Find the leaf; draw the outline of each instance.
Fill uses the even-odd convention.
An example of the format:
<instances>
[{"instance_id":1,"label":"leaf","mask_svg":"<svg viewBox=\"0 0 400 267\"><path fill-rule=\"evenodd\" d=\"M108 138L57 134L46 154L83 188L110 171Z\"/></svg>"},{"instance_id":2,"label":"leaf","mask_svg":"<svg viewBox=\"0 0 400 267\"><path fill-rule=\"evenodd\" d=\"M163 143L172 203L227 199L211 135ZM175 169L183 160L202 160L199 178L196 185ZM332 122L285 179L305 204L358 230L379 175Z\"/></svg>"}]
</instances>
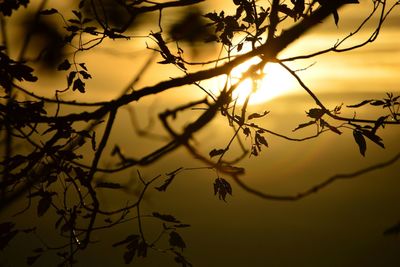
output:
<instances>
[{"instance_id":1,"label":"leaf","mask_svg":"<svg viewBox=\"0 0 400 267\"><path fill-rule=\"evenodd\" d=\"M385 230L383 234L386 235L396 235L400 234L400 222L392 226Z\"/></svg>"},{"instance_id":2,"label":"leaf","mask_svg":"<svg viewBox=\"0 0 400 267\"><path fill-rule=\"evenodd\" d=\"M136 251L136 249L130 249L125 252L123 256L125 264L127 264L131 263L135 255Z\"/></svg>"},{"instance_id":3,"label":"leaf","mask_svg":"<svg viewBox=\"0 0 400 267\"><path fill-rule=\"evenodd\" d=\"M65 59L62 63L58 65L57 70L61 71L62 70L68 70L71 66L70 61L69 63L68 59Z\"/></svg>"},{"instance_id":4,"label":"leaf","mask_svg":"<svg viewBox=\"0 0 400 267\"><path fill-rule=\"evenodd\" d=\"M86 68L85 63L80 63L79 66L86 71L88 71L87 66Z\"/></svg>"},{"instance_id":5,"label":"leaf","mask_svg":"<svg viewBox=\"0 0 400 267\"><path fill-rule=\"evenodd\" d=\"M371 102L372 101L374 100L365 100L357 104L351 105L347 105L348 108L357 108L365 105Z\"/></svg>"},{"instance_id":6,"label":"leaf","mask_svg":"<svg viewBox=\"0 0 400 267\"><path fill-rule=\"evenodd\" d=\"M93 134L91 138L91 144L93 151L96 151L96 134L95 136L96 132L94 131L93 130Z\"/></svg>"},{"instance_id":7,"label":"leaf","mask_svg":"<svg viewBox=\"0 0 400 267\"><path fill-rule=\"evenodd\" d=\"M384 124L385 120L390 116L388 115L386 116L382 116L376 121L372 131L374 133L382 126L384 129Z\"/></svg>"},{"instance_id":8,"label":"leaf","mask_svg":"<svg viewBox=\"0 0 400 267\"><path fill-rule=\"evenodd\" d=\"M38 13L41 15L51 15L59 12L57 11L59 10L53 8L49 9L43 10Z\"/></svg>"},{"instance_id":9,"label":"leaf","mask_svg":"<svg viewBox=\"0 0 400 267\"><path fill-rule=\"evenodd\" d=\"M176 256L175 259L174 257L175 262L180 263L182 267L190 267L194 266L182 255L179 252L175 251L174 252Z\"/></svg>"},{"instance_id":10,"label":"leaf","mask_svg":"<svg viewBox=\"0 0 400 267\"><path fill-rule=\"evenodd\" d=\"M181 236L175 231L171 231L169 235L169 244L172 246L177 247L183 250L185 247L186 249L186 245Z\"/></svg>"},{"instance_id":11,"label":"leaf","mask_svg":"<svg viewBox=\"0 0 400 267\"><path fill-rule=\"evenodd\" d=\"M179 228L186 228L192 226L189 224L176 224L178 225L173 225L174 227Z\"/></svg>"},{"instance_id":12,"label":"leaf","mask_svg":"<svg viewBox=\"0 0 400 267\"><path fill-rule=\"evenodd\" d=\"M180 223L180 221L175 218L175 217L171 215L161 214L157 212L153 212L152 215L155 217L167 222Z\"/></svg>"},{"instance_id":13,"label":"leaf","mask_svg":"<svg viewBox=\"0 0 400 267\"><path fill-rule=\"evenodd\" d=\"M333 17L334 17L335 25L338 26L339 20L339 15L336 9L332 11Z\"/></svg>"},{"instance_id":14,"label":"leaf","mask_svg":"<svg viewBox=\"0 0 400 267\"><path fill-rule=\"evenodd\" d=\"M71 71L68 76L67 79L68 88L70 87L77 73L76 71Z\"/></svg>"},{"instance_id":15,"label":"leaf","mask_svg":"<svg viewBox=\"0 0 400 267\"><path fill-rule=\"evenodd\" d=\"M83 78L86 79L91 79L92 77L90 74L85 71L79 71L79 74L82 75Z\"/></svg>"},{"instance_id":16,"label":"leaf","mask_svg":"<svg viewBox=\"0 0 400 267\"><path fill-rule=\"evenodd\" d=\"M382 139L378 136L372 131L362 130L362 134L366 137L372 141L376 144L383 148L385 148L384 143L383 145Z\"/></svg>"},{"instance_id":17,"label":"leaf","mask_svg":"<svg viewBox=\"0 0 400 267\"><path fill-rule=\"evenodd\" d=\"M376 101L372 101L370 104L370 105L377 106L383 106L385 103L385 101L379 100L374 100Z\"/></svg>"},{"instance_id":18,"label":"leaf","mask_svg":"<svg viewBox=\"0 0 400 267\"><path fill-rule=\"evenodd\" d=\"M304 128L308 126L312 125L316 123L316 121L309 121L309 122L298 125L294 130L292 130L293 132L298 130L302 128Z\"/></svg>"},{"instance_id":19,"label":"leaf","mask_svg":"<svg viewBox=\"0 0 400 267\"><path fill-rule=\"evenodd\" d=\"M43 194L41 199L39 201L37 209L37 214L39 217L43 216L50 207L52 202L52 195L49 193L47 192Z\"/></svg>"},{"instance_id":20,"label":"leaf","mask_svg":"<svg viewBox=\"0 0 400 267\"><path fill-rule=\"evenodd\" d=\"M43 253L44 251L44 249L40 247L38 248L37 248L33 250L31 250L35 253Z\"/></svg>"},{"instance_id":21,"label":"leaf","mask_svg":"<svg viewBox=\"0 0 400 267\"><path fill-rule=\"evenodd\" d=\"M69 19L68 21L75 24L79 24L80 26L81 22L79 20L75 19Z\"/></svg>"},{"instance_id":22,"label":"leaf","mask_svg":"<svg viewBox=\"0 0 400 267\"><path fill-rule=\"evenodd\" d=\"M218 194L219 199L225 201L227 194L232 195L232 190L231 186L225 179L221 178L216 178L216 179L213 185L214 187L214 195L216 195Z\"/></svg>"},{"instance_id":23,"label":"leaf","mask_svg":"<svg viewBox=\"0 0 400 267\"><path fill-rule=\"evenodd\" d=\"M60 216L58 220L56 221L55 225L55 229L58 229L59 225L60 225L64 218L65 217Z\"/></svg>"},{"instance_id":24,"label":"leaf","mask_svg":"<svg viewBox=\"0 0 400 267\"><path fill-rule=\"evenodd\" d=\"M18 232L18 230L11 230L14 228L15 224L16 223L10 222L5 222L0 224L0 250L3 250L8 244L15 236Z\"/></svg>"},{"instance_id":25,"label":"leaf","mask_svg":"<svg viewBox=\"0 0 400 267\"><path fill-rule=\"evenodd\" d=\"M33 256L29 256L26 258L26 262L28 266L32 266L41 255L42 254L38 254Z\"/></svg>"},{"instance_id":26,"label":"leaf","mask_svg":"<svg viewBox=\"0 0 400 267\"><path fill-rule=\"evenodd\" d=\"M356 142L359 148L360 152L362 156L365 156L366 148L366 143L365 139L363 135L360 131L355 129L353 132L353 135Z\"/></svg>"},{"instance_id":27,"label":"leaf","mask_svg":"<svg viewBox=\"0 0 400 267\"><path fill-rule=\"evenodd\" d=\"M225 149L213 149L213 150L209 152L209 156L212 157L219 155L222 155L225 151Z\"/></svg>"},{"instance_id":28,"label":"leaf","mask_svg":"<svg viewBox=\"0 0 400 267\"><path fill-rule=\"evenodd\" d=\"M66 29L66 30L71 32L74 33L80 30L80 27L79 27L75 25L69 25L71 26L67 26Z\"/></svg>"},{"instance_id":29,"label":"leaf","mask_svg":"<svg viewBox=\"0 0 400 267\"><path fill-rule=\"evenodd\" d=\"M82 16L81 12L76 10L72 10L72 11L77 18L81 20Z\"/></svg>"},{"instance_id":30,"label":"leaf","mask_svg":"<svg viewBox=\"0 0 400 267\"><path fill-rule=\"evenodd\" d=\"M156 190L165 192L173 180L175 178L176 174L173 174L169 177L171 178L166 179L164 182L164 184L158 187L155 187Z\"/></svg>"},{"instance_id":31,"label":"leaf","mask_svg":"<svg viewBox=\"0 0 400 267\"><path fill-rule=\"evenodd\" d=\"M98 32L96 32L97 28L95 27L85 27L83 30L83 31L92 35L98 35Z\"/></svg>"},{"instance_id":32,"label":"leaf","mask_svg":"<svg viewBox=\"0 0 400 267\"><path fill-rule=\"evenodd\" d=\"M79 92L84 93L85 93L85 84L86 83L82 82L82 80L78 78L78 79L75 80L73 84L73 91L75 91L77 89Z\"/></svg>"},{"instance_id":33,"label":"leaf","mask_svg":"<svg viewBox=\"0 0 400 267\"><path fill-rule=\"evenodd\" d=\"M147 256L147 250L148 246L146 242L142 241L143 242L138 243L137 250L138 253L138 257L142 257L143 258Z\"/></svg>"},{"instance_id":34,"label":"leaf","mask_svg":"<svg viewBox=\"0 0 400 267\"><path fill-rule=\"evenodd\" d=\"M257 113L252 113L252 114L248 116L248 120L251 120L256 118L260 118L265 116L270 112L264 111L265 112L261 114Z\"/></svg>"},{"instance_id":35,"label":"leaf","mask_svg":"<svg viewBox=\"0 0 400 267\"><path fill-rule=\"evenodd\" d=\"M124 240L117 242L112 245L112 247L115 247L130 243L135 241L139 240L140 236L135 234L134 234L127 236Z\"/></svg>"},{"instance_id":36,"label":"leaf","mask_svg":"<svg viewBox=\"0 0 400 267\"><path fill-rule=\"evenodd\" d=\"M243 127L243 132L246 136L247 138L251 133L250 128L246 127L244 129Z\"/></svg>"},{"instance_id":37,"label":"leaf","mask_svg":"<svg viewBox=\"0 0 400 267\"><path fill-rule=\"evenodd\" d=\"M261 135L257 133L255 137L256 141L256 143L262 144L263 145L267 147L268 147L268 144L264 136Z\"/></svg>"},{"instance_id":38,"label":"leaf","mask_svg":"<svg viewBox=\"0 0 400 267\"><path fill-rule=\"evenodd\" d=\"M323 127L327 127L332 131L340 135L343 133L335 127L331 125L324 120L321 119L320 122L321 120L321 126Z\"/></svg>"},{"instance_id":39,"label":"leaf","mask_svg":"<svg viewBox=\"0 0 400 267\"><path fill-rule=\"evenodd\" d=\"M220 18L216 12L212 12L214 13L208 13L203 16L207 18L208 18L213 21L216 22L217 22L221 19Z\"/></svg>"},{"instance_id":40,"label":"leaf","mask_svg":"<svg viewBox=\"0 0 400 267\"><path fill-rule=\"evenodd\" d=\"M123 188L119 183L105 182L98 182L97 184L96 182L96 187L99 188L117 189Z\"/></svg>"}]
</instances>

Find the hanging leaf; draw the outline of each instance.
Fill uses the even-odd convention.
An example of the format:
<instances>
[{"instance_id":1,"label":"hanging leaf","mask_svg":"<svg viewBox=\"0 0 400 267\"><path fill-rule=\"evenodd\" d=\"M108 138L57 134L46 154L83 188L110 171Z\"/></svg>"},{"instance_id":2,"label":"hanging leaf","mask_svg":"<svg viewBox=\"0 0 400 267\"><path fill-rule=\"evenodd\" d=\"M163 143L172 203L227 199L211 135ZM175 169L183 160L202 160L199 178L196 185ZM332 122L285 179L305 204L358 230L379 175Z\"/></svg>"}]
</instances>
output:
<instances>
[{"instance_id":1,"label":"hanging leaf","mask_svg":"<svg viewBox=\"0 0 400 267\"><path fill-rule=\"evenodd\" d=\"M383 127L384 129L384 123L386 119L390 117L389 115L385 116L382 116L379 118L378 119L375 123L375 124L372 130L373 133L377 133L375 132L380 128L378 127Z\"/></svg>"},{"instance_id":2,"label":"hanging leaf","mask_svg":"<svg viewBox=\"0 0 400 267\"><path fill-rule=\"evenodd\" d=\"M193 266L183 255L176 251L174 251L174 252L176 256L174 259L177 263L181 264L182 267L191 267Z\"/></svg>"},{"instance_id":3,"label":"hanging leaf","mask_svg":"<svg viewBox=\"0 0 400 267\"><path fill-rule=\"evenodd\" d=\"M173 231L171 231L169 235L170 236L169 240L169 244L174 247L177 247L183 250L185 247L186 249L186 245L182 238L177 232Z\"/></svg>"},{"instance_id":4,"label":"hanging leaf","mask_svg":"<svg viewBox=\"0 0 400 267\"><path fill-rule=\"evenodd\" d=\"M50 207L52 202L52 196L50 193L46 192L42 195L42 197L39 201L37 209L37 214L39 217L43 216Z\"/></svg>"},{"instance_id":5,"label":"hanging leaf","mask_svg":"<svg viewBox=\"0 0 400 267\"><path fill-rule=\"evenodd\" d=\"M92 77L90 74L85 71L81 70L80 72L79 70L79 74L84 78L82 79L91 79Z\"/></svg>"},{"instance_id":6,"label":"hanging leaf","mask_svg":"<svg viewBox=\"0 0 400 267\"><path fill-rule=\"evenodd\" d=\"M137 254L138 257L142 257L143 258L147 256L147 250L148 246L147 243L142 240L142 241L138 243L137 250L138 253Z\"/></svg>"},{"instance_id":7,"label":"hanging leaf","mask_svg":"<svg viewBox=\"0 0 400 267\"><path fill-rule=\"evenodd\" d=\"M373 131L369 131L364 129L363 131L362 129L362 134L376 144L383 148L385 148L384 143L383 143L381 138L374 133Z\"/></svg>"},{"instance_id":8,"label":"hanging leaf","mask_svg":"<svg viewBox=\"0 0 400 267\"><path fill-rule=\"evenodd\" d=\"M214 187L214 195L216 195L218 194L219 199L225 201L227 194L232 195L232 190L231 186L225 179L221 178L217 178L214 183L213 185Z\"/></svg>"},{"instance_id":9,"label":"hanging leaf","mask_svg":"<svg viewBox=\"0 0 400 267\"><path fill-rule=\"evenodd\" d=\"M82 80L78 78L78 79L75 80L73 84L73 91L75 91L77 89L79 92L84 93L85 93L85 84L86 83L82 82Z\"/></svg>"},{"instance_id":10,"label":"hanging leaf","mask_svg":"<svg viewBox=\"0 0 400 267\"><path fill-rule=\"evenodd\" d=\"M130 249L126 251L123 256L124 259L124 263L127 264L131 263L135 255L136 251L136 249Z\"/></svg>"},{"instance_id":11,"label":"hanging leaf","mask_svg":"<svg viewBox=\"0 0 400 267\"><path fill-rule=\"evenodd\" d=\"M75 77L77 73L76 71L71 71L68 76L67 79L68 88L70 87L73 81L73 80Z\"/></svg>"},{"instance_id":12,"label":"hanging leaf","mask_svg":"<svg viewBox=\"0 0 400 267\"><path fill-rule=\"evenodd\" d=\"M71 65L69 61L67 60L69 59L65 59L59 66L58 64L57 70L62 71L62 70L66 70L70 69Z\"/></svg>"},{"instance_id":13,"label":"hanging leaf","mask_svg":"<svg viewBox=\"0 0 400 267\"><path fill-rule=\"evenodd\" d=\"M268 144L264 136L263 136L259 134L257 132L255 136L256 144L261 144L267 147L268 147Z\"/></svg>"},{"instance_id":14,"label":"hanging leaf","mask_svg":"<svg viewBox=\"0 0 400 267\"><path fill-rule=\"evenodd\" d=\"M247 138L251 133L250 128L246 127L244 129L243 127L243 132L246 136Z\"/></svg>"},{"instance_id":15,"label":"hanging leaf","mask_svg":"<svg viewBox=\"0 0 400 267\"><path fill-rule=\"evenodd\" d=\"M355 129L353 132L353 135L356 142L359 148L360 152L362 156L365 156L366 148L366 143L365 139L363 135L360 131Z\"/></svg>"}]
</instances>

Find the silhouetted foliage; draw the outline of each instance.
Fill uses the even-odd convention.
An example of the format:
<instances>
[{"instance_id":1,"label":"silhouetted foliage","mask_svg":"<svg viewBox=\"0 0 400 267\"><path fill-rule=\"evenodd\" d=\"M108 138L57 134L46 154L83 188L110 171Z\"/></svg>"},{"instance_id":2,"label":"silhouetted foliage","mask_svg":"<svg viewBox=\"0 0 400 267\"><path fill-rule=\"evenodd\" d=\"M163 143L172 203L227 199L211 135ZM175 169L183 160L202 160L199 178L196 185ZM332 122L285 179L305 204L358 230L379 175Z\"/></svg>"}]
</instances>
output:
<instances>
[{"instance_id":1,"label":"silhouetted foliage","mask_svg":"<svg viewBox=\"0 0 400 267\"><path fill-rule=\"evenodd\" d=\"M176 149L182 147L205 168L213 170L217 173L210 179L210 194L225 202L233 195L232 181L239 187L264 199L286 201L298 200L315 193L341 178L353 178L379 168L388 166L399 160L400 154L385 162L346 175L336 175L302 192L291 195L272 195L248 186L241 180L246 170L238 164L244 157L256 157L269 148L272 136L291 141L303 141L328 133L340 135L353 135L355 147L364 157L371 142L380 147L386 147L380 133L385 127L400 125L400 96L389 92L383 99L367 99L355 104L328 108L302 80L298 71L290 68L286 63L303 58L313 58L332 52L348 52L375 41L383 23L400 4L394 1L387 9L388 1L372 1L371 14L351 33L327 49L288 58L279 58L280 52L318 25L332 22L324 20L333 16L335 25L340 28L340 8L347 4L358 4L357 0L330 1L326 0L257 1L251 0L232 0L233 13L223 10L204 11L196 6L203 0L175 0L158 2L141 0L92 0L73 1L73 8L64 10L49 6L43 1L35 12L21 22L25 27L22 49L18 55L10 52L13 44L8 39L8 20L22 8L31 8L29 1L4 0L0 2L2 41L0 48L0 127L1 147L0 212L26 197L26 208L14 212L20 216L32 209L38 217L52 216L55 225L48 229L63 238L60 245L50 246L39 238L42 245L26 255L26 265L38 264L47 253L59 256L58 266L72 266L79 261L79 252L94 244L93 233L113 229L126 222L135 221L138 227L116 240L110 247L123 248L122 261L128 265L148 256L150 251L168 254L180 266L193 266L184 254L188 246L181 231L191 226L164 211L144 212L139 208L151 189L154 193L168 194L175 180L184 173L188 177L196 168L181 167L178 159L173 160L175 170L152 178L142 177L139 167L151 166L160 158L168 157ZM153 80L141 88L137 83L147 68L146 64L117 98L101 102L85 102L80 99L82 95L92 90L89 80L96 79L91 64L79 60L78 56L102 47L105 41L136 41L145 39L145 48L153 53L148 61L175 68L182 76L166 73L164 80L157 83ZM298 122L292 132L313 128L316 133L302 138L295 138L264 127L261 122L268 119L273 110L254 112L249 110L250 92L242 104L234 95L235 90L246 78L251 78L255 87L261 78L264 66L271 62L278 63L298 81L304 92L314 100L315 106L304 112L305 121ZM204 94L200 99L170 107L158 116L167 138L160 138L163 145L149 152L137 151L140 156L134 157L124 152L122 146L109 143L110 135L118 115L126 105L140 101L147 96L160 94L182 86L200 88ZM193 138L217 116L227 119L227 126L235 131L226 146L209 141L212 147L203 155ZM63 80L50 98L42 95L31 86L38 81L37 61L51 73L63 74ZM181 44L202 47L206 43L220 46L222 52L214 60L193 62L187 58ZM30 229L21 229L9 218L0 224L0 250L4 250L19 233L37 235L35 222ZM358 33L374 14L378 14L375 31L367 40L351 46L344 46L344 42ZM117 208L104 206L99 191L109 196L113 192L127 192L130 196L125 204ZM379 109L379 116L370 120L355 114L351 117L341 116L343 109L358 110L368 106ZM231 77L233 69L253 58L260 60L252 65L236 81ZM217 94L199 82L223 76L224 85ZM158 28L152 27L145 36L135 36L135 29L144 25L145 18L155 19ZM164 10L184 10L170 25L168 29L164 29ZM144 226L149 219L159 227L158 235L145 236ZM181 126L174 124L181 114L193 110L200 111ZM124 175L131 170L131 181L126 183L115 180L113 174ZM399 228L398 223L385 231L385 235L399 234ZM240 152L232 152L231 145L237 139L240 145ZM29 47L34 50L35 58L27 57ZM247 147L241 141L242 137L250 141ZM110 164L104 164L104 158L112 157ZM74 100L65 100L68 93ZM109 156L106 148L113 147ZM70 106L78 109L70 111Z\"/></svg>"}]
</instances>

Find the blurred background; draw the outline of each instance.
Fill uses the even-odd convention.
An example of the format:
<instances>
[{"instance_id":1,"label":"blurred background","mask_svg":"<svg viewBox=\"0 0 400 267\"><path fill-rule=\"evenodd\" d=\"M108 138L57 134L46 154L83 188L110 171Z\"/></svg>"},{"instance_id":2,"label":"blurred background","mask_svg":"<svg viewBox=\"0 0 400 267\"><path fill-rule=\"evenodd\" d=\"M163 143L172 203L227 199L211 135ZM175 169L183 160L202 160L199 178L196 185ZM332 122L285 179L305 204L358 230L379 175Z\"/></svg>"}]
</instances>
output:
<instances>
[{"instance_id":1,"label":"blurred background","mask_svg":"<svg viewBox=\"0 0 400 267\"><path fill-rule=\"evenodd\" d=\"M172 215L192 226L180 232L188 247L183 252L195 266L397 266L400 262L400 241L398 236L383 236L385 230L400 221L400 165L398 164L352 179L338 181L320 192L298 202L277 202L263 200L244 191L232 181L233 197L228 196L226 203L214 196L213 183L218 174L208 169L188 171L179 174L165 194L151 189L142 207L143 212L158 212ZM368 141L366 157L361 156L350 130L340 135L329 132L317 138L302 142L294 142L266 135L269 145L258 157L246 157L239 165L247 170L242 179L249 185L267 193L293 195L338 173L349 173L389 159L400 151L400 128L387 126L380 134L387 149L383 149ZM384 98L386 92L400 93L399 73L400 67L400 16L397 9L386 21L378 39L365 47L346 53L333 53L288 64L295 69L306 69L298 74L328 108L359 103L365 99ZM157 13L139 18L136 25L129 30L130 40L105 40L103 44L87 52L77 54L76 62L85 62L93 79L87 80L85 95L72 92L63 94L63 99L79 99L85 101L111 100L121 94L153 53L145 45L153 46L145 36L159 30ZM105 154L110 155L115 144L121 147L126 155L139 157L162 145L162 140L140 136L137 127L145 129L151 120L150 132L167 136L157 118L159 113L179 104L204 97L204 92L195 87L179 87L157 95L144 98L129 107L137 115L133 126L127 107L119 113ZM309 122L305 112L314 107L314 102L293 79L277 71L283 77L272 85L264 84L261 89L279 91L274 96L249 107L251 112L271 111L257 123L270 130L299 138L314 134L314 128L292 132L300 123ZM36 62L39 81L29 87L35 93L53 97L55 89L63 89L65 85L65 73L55 71L56 66L73 51L67 47L59 49L60 18L54 16L43 21L34 32L36 41L27 51L26 58ZM336 28L332 16L280 54L279 59L306 54L330 47L355 29L372 8L372 2L362 0L358 6L350 5L339 11L340 21ZM112 248L111 244L138 230L135 221L98 233L94 236L99 242L80 254L78 266L123 266L123 249ZM227 14L234 11L233 3L225 1L205 1L194 8L181 8L175 12L163 11L163 29L176 39L182 38L179 34L186 31L181 26L200 18L198 14L224 10ZM211 149L225 147L234 133L224 118L218 117L195 137L199 150L206 155ZM138 168L146 180L170 172L180 167L193 168L205 166L181 148L149 167ZM38 1L34 1L27 9L20 9L8 24L14 31L9 31L10 53L17 56L21 48L24 32L30 28L30 20ZM3 252L6 257L0 260L0 266L25 266L25 258L20 255L27 254L39 244L36 238L21 235ZM219 45L203 44L189 34L181 44L185 58L194 62L216 58L221 49ZM135 88L139 89L173 77L182 76L183 72L172 66L153 63L143 75ZM133 260L137 266L176 266L171 257L150 251L148 258ZM53 229L56 219L49 215L38 219L34 209L16 218L19 226L28 227L36 221ZM133 196L99 191L106 207L120 206ZM344 47L367 39L374 30L374 24L369 23L354 38L344 43ZM182 113L174 123L177 128L194 120L201 112L193 110ZM357 115L375 118L382 112L382 108L369 106L357 111ZM48 5L73 16L67 11L75 5L65 1L50 1ZM160 228L150 220L144 227L146 236L153 237ZM55 243L60 239L44 227L38 231L44 239ZM201 84L217 93L222 81L214 79ZM128 181L135 175L135 171L122 173L112 178L120 182ZM0 216L4 221L27 200L23 199ZM38 259L37 265L51 266L55 257ZM124 16L115 9L115 26ZM234 158L239 148L234 146L228 156ZM104 166L116 160L110 157L101 162ZM352 116L354 110L345 108L344 114ZM191 71L205 69L205 66L195 66ZM245 144L251 145L250 140L244 139ZM63 112L74 111L66 108Z\"/></svg>"}]
</instances>

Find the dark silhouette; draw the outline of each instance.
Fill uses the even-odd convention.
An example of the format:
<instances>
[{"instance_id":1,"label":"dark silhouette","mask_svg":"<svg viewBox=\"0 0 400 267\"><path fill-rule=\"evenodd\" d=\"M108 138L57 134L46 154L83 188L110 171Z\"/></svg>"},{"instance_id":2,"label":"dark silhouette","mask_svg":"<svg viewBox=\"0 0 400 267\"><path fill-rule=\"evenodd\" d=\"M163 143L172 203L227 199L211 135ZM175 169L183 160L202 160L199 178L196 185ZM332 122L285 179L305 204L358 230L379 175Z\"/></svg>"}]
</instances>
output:
<instances>
[{"instance_id":1,"label":"dark silhouette","mask_svg":"<svg viewBox=\"0 0 400 267\"><path fill-rule=\"evenodd\" d=\"M329 108L301 78L300 72L289 67L292 61L315 58L323 54L349 52L374 42L380 33L384 22L398 6L400 2L373 1L371 12L354 30L331 47L311 53L284 58L279 56L281 52L318 25L333 23L325 18L333 17L337 27L343 22L339 19L341 6L352 3L352 8L357 8L358 1L280 1L233 0L231 4L235 10L232 14L223 10L203 12L198 6L203 0L175 0L159 2L140 0L127 1L113 0L82 0L74 2L72 10L60 10L43 0L36 6L29 1L7 0L0 3L2 42L0 49L0 140L1 144L0 213L23 201L25 206L13 211L14 216L23 216L33 209L38 218L50 213L56 218L55 227L48 230L62 237L56 247L49 245L39 237L42 247L24 255L27 265L33 265L42 257L56 254L60 261L53 264L59 266L72 266L78 263L80 252L95 243L94 233L116 228L127 222L137 221L137 230L118 238L109 247L125 248L122 257L127 264L148 256L148 251L169 254L180 266L193 266L185 254L186 243L180 231L191 226L172 215L157 211L149 214L141 211L141 206L150 190L167 193L176 178L184 173L188 176L197 169L178 165L172 171L149 178L143 176L138 167L151 166L160 159L173 156L172 151L183 148L207 169L215 170L217 175L212 184L217 199L229 201L236 186L267 200L295 201L316 193L340 179L350 179L393 164L400 160L400 153L390 159L350 173L334 175L304 191L290 195L280 195L265 193L263 188L253 188L244 182L244 170L238 163L249 156L256 157L268 149L271 136L298 142L316 138L325 133L353 135L355 147L365 157L370 142L384 149L384 140L379 136L382 130L400 125L400 96L389 92L380 99L366 99L357 104ZM316 105L306 112L307 119L292 130L315 129L314 134L299 139L265 128L259 122L269 116L269 111L249 113L250 93L242 105L233 96L233 92L244 79L250 78L255 82L261 78L263 68L270 62L278 63L291 74ZM136 40L153 52L118 97L106 101L94 102L82 101L81 96L91 90L90 82L96 78L91 71L94 66L78 58L102 47L106 41L120 42ZM134 106L129 106L129 115L138 136L154 139L160 146L150 151L137 151L139 156L126 155L124 147L108 143L118 117L128 104L140 102L148 96L167 93L176 88L189 85L203 92L200 98L172 106L157 115L166 135L152 132L153 121L149 121L148 127L141 128ZM225 147L214 147L205 156L196 145L195 136L217 117L225 117L234 133ZM26 234L36 235L40 224L24 230L14 223L14 218L1 217L0 226L0 250L5 250L16 236ZM65 78L49 97L30 88L40 79L39 69L55 76L62 74ZM173 67L180 75L166 73L162 81L142 86L141 79L153 62ZM16 54L13 44L10 20L24 9L29 9L32 15L19 23L26 26ZM194 62L187 58L183 50L196 47L196 53L201 54L203 46L209 48L217 44L222 51L215 59ZM126 192L135 197L135 201L129 201L115 209L104 206L104 193ZM375 118L342 115L342 109L357 110L367 106L376 107L381 114ZM261 60L250 66L237 81L229 80L232 69L254 57ZM225 84L218 95L204 86L201 82L224 75ZM347 41L359 33L371 20L375 29L366 40L348 45ZM143 227L150 220L159 225L160 232L150 237L144 234ZM186 112L196 110L196 114L182 124L174 124ZM179 13L173 23L165 23L165 13L175 11ZM385 235L399 234L399 223L385 230ZM126 175L133 172L129 183L113 179L117 175ZM150 27L145 36L137 36L135 30ZM249 148L240 141L244 136L252 141ZM232 146L237 140L240 144L232 159ZM111 160L103 160L111 157L105 152L112 146Z\"/></svg>"}]
</instances>

